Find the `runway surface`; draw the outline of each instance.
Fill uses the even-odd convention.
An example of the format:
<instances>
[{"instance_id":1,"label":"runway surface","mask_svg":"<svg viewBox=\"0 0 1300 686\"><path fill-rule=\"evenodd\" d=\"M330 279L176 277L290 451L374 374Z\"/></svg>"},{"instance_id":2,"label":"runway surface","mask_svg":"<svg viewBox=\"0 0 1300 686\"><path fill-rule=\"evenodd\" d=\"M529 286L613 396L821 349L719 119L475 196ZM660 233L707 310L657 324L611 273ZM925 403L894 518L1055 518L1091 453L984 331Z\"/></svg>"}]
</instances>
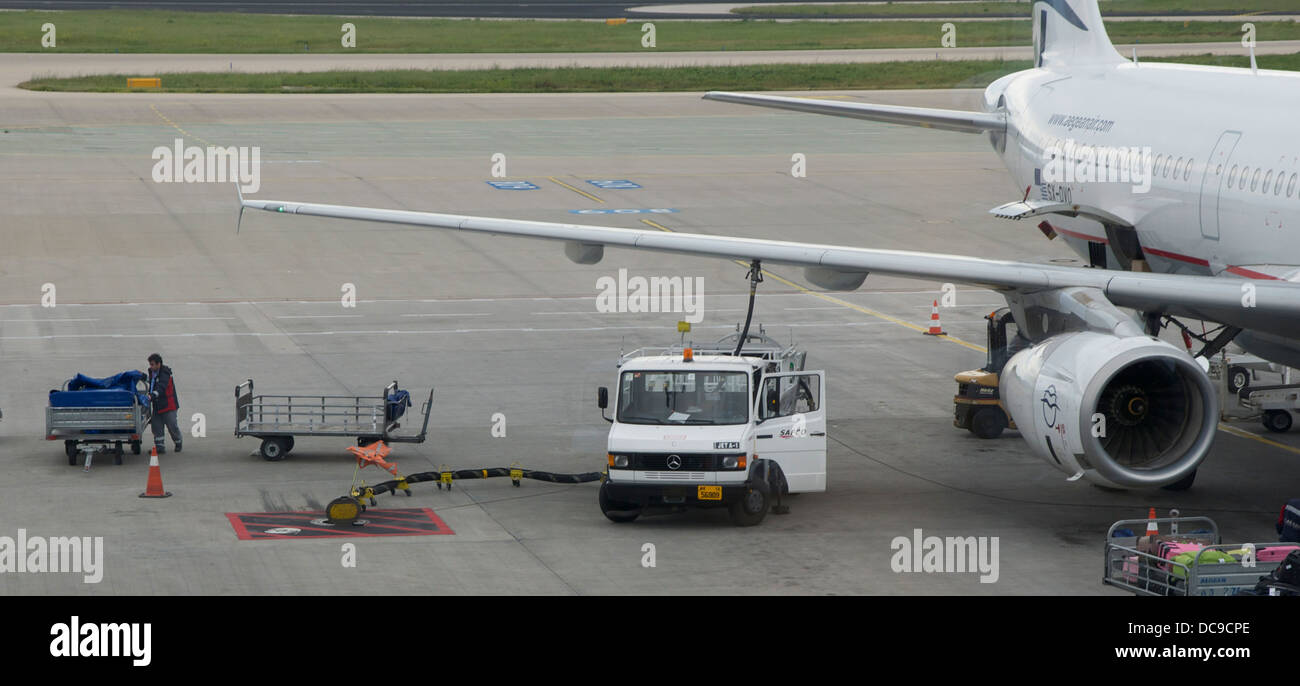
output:
<instances>
[{"instance_id":1,"label":"runway surface","mask_svg":"<svg viewBox=\"0 0 1300 686\"><path fill-rule=\"evenodd\" d=\"M1014 434L984 442L951 427L953 372L982 365L983 314L1002 303L993 292L960 288L942 323L957 341L928 338L896 321L925 325L941 284L872 276L861 291L829 297L808 291L799 271L778 268L762 286L756 317L774 337L804 344L811 368L826 369L830 423L829 491L792 499L792 512L751 529L734 529L720 510L614 524L600 516L594 485L465 481L450 492L419 484L410 498L384 497L380 507L431 508L455 534L357 540L358 568L344 569L337 540L241 541L224 513L316 510L346 490L354 471L344 440L302 439L285 462L264 462L253 439L234 439L234 386L252 377L261 393L372 394L395 378L419 397L436 388L428 442L394 448L404 472L508 465L563 472L597 471L604 461L606 425L595 406L595 387L613 385L618 351L677 341L675 314L598 313L596 279L618 273L704 278L704 319L690 336L703 343L731 332L745 313L745 268L732 263L611 249L599 266L575 266L556 245L251 212L236 235L236 199L230 183L154 183L152 150L180 138L192 145L261 146L261 197L428 210L1047 261L1075 258L1029 225L993 219L986 210L1018 195L983 137L751 109L701 100L698 94L392 96L29 95L5 99L0 178L12 198L0 211L5 254L0 282L0 354L8 381L0 387L0 535L104 536L106 555L104 582L88 586L75 574L0 574L2 594L1023 594L1114 594L1099 582L1103 533L1117 519L1144 516L1150 506L1215 517L1229 539L1269 540L1278 505L1296 491L1297 435L1255 437L1258 424L1240 424L1245 436L1222 432L1192 492L1107 492L1073 482L1036 458ZM60 443L43 441L45 394L79 371L98 376L141 367L155 350L175 369L184 428L202 412L207 436L187 436L184 452L162 457L167 500L141 500L146 461L129 455L121 467L101 457L89 473L67 465ZM890 570L891 540L919 529L927 535L1000 537L999 581L984 585L972 574L900 574ZM821 94L910 105L972 108L975 90ZM494 153L506 155L507 180L531 182L536 191L498 190L489 184ZM629 179L638 189L608 190L588 182ZM642 568L643 543L657 545L657 567ZM793 154L807 156L807 178L791 177ZM345 284L356 286L356 307L340 302ZM497 412L507 420L505 438L491 435ZM41 306L49 283L57 289L55 307ZM591 213L618 210L666 210L649 214Z\"/></svg>"}]
</instances>

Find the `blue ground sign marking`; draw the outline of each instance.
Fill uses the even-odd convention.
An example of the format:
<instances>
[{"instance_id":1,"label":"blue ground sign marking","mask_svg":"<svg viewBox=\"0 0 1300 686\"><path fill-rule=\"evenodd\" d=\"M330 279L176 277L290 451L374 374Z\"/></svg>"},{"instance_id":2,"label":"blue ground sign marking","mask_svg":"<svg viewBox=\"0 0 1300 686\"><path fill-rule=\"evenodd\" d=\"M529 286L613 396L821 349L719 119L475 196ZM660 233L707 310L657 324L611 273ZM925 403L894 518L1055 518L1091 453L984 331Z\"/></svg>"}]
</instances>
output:
<instances>
[{"instance_id":1,"label":"blue ground sign marking","mask_svg":"<svg viewBox=\"0 0 1300 686\"><path fill-rule=\"evenodd\" d=\"M536 190L539 186L527 181L487 181L488 184L499 190Z\"/></svg>"},{"instance_id":2,"label":"blue ground sign marking","mask_svg":"<svg viewBox=\"0 0 1300 686\"><path fill-rule=\"evenodd\" d=\"M599 188L607 190L630 189L640 189L640 185L625 179L593 179L586 182Z\"/></svg>"},{"instance_id":3,"label":"blue ground sign marking","mask_svg":"<svg viewBox=\"0 0 1300 686\"><path fill-rule=\"evenodd\" d=\"M655 208L647 209L643 208L631 209L589 209L569 210L569 212L574 214L595 215L622 214L658 214L677 213L679 210L672 208Z\"/></svg>"}]
</instances>

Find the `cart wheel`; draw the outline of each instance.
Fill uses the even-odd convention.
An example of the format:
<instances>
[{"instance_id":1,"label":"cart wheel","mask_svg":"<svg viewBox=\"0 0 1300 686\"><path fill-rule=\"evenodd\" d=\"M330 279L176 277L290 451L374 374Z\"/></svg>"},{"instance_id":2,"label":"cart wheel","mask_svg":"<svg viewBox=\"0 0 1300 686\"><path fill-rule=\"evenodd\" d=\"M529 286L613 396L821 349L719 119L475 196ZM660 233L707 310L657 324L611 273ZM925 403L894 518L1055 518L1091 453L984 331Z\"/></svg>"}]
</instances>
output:
<instances>
[{"instance_id":1,"label":"cart wheel","mask_svg":"<svg viewBox=\"0 0 1300 686\"><path fill-rule=\"evenodd\" d=\"M78 452L76 446L78 442L70 440L65 440L65 453L69 460L69 465L75 465Z\"/></svg>"},{"instance_id":2,"label":"cart wheel","mask_svg":"<svg viewBox=\"0 0 1300 686\"><path fill-rule=\"evenodd\" d=\"M1285 410L1269 410L1264 413L1262 420L1264 426L1270 431L1278 433L1285 433L1292 427L1292 418L1289 412Z\"/></svg>"},{"instance_id":3,"label":"cart wheel","mask_svg":"<svg viewBox=\"0 0 1300 686\"><path fill-rule=\"evenodd\" d=\"M284 459L286 451L284 444L281 439L273 438L267 438L262 441L260 448L260 452L266 461L279 461Z\"/></svg>"},{"instance_id":4,"label":"cart wheel","mask_svg":"<svg viewBox=\"0 0 1300 686\"><path fill-rule=\"evenodd\" d=\"M124 451L121 445L119 443L114 453L114 464L118 466L122 466L124 459Z\"/></svg>"},{"instance_id":5,"label":"cart wheel","mask_svg":"<svg viewBox=\"0 0 1300 686\"><path fill-rule=\"evenodd\" d=\"M131 441L130 445L131 449L133 455L141 455L141 441Z\"/></svg>"},{"instance_id":6,"label":"cart wheel","mask_svg":"<svg viewBox=\"0 0 1300 686\"><path fill-rule=\"evenodd\" d=\"M285 441L284 452L287 453L293 450L295 445L295 441L293 436L289 436L282 439L281 440Z\"/></svg>"}]
</instances>

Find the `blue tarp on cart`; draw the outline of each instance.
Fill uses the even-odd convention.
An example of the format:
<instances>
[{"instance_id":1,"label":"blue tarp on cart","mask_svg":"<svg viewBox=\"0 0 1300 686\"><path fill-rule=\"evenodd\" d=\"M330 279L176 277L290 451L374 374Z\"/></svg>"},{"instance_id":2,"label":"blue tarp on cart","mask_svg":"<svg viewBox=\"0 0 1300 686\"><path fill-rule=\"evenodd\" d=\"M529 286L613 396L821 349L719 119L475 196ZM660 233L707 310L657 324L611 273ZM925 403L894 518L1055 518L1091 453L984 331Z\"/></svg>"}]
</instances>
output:
<instances>
[{"instance_id":1,"label":"blue tarp on cart","mask_svg":"<svg viewBox=\"0 0 1300 686\"><path fill-rule=\"evenodd\" d=\"M51 390L49 396L49 404L53 407L129 407L136 404L149 405L148 394L135 391L136 384L146 380L146 375L133 369L118 374L102 378L90 377L79 373L65 384L66 390Z\"/></svg>"}]
</instances>

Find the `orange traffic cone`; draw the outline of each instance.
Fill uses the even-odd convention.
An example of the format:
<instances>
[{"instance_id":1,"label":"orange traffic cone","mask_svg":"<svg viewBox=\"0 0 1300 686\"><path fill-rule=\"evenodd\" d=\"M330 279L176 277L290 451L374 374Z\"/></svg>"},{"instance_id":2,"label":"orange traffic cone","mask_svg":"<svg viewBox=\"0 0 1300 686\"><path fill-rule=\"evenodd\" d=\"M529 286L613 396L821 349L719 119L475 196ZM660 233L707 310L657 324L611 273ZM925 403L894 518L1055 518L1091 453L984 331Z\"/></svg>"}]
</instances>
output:
<instances>
[{"instance_id":1,"label":"orange traffic cone","mask_svg":"<svg viewBox=\"0 0 1300 686\"><path fill-rule=\"evenodd\" d=\"M146 489L147 490L138 497L145 498L163 498L172 496L171 492L164 492L163 487L158 457L156 446L151 451L149 470Z\"/></svg>"},{"instance_id":2,"label":"orange traffic cone","mask_svg":"<svg viewBox=\"0 0 1300 686\"><path fill-rule=\"evenodd\" d=\"M934 300L932 307L932 313L930 319L930 327L924 334L936 336L941 335L946 335L941 326L939 317L937 300Z\"/></svg>"},{"instance_id":3,"label":"orange traffic cone","mask_svg":"<svg viewBox=\"0 0 1300 686\"><path fill-rule=\"evenodd\" d=\"M1156 509L1153 507L1149 509L1147 529L1145 535L1150 536L1159 536L1159 529L1156 521Z\"/></svg>"}]
</instances>

